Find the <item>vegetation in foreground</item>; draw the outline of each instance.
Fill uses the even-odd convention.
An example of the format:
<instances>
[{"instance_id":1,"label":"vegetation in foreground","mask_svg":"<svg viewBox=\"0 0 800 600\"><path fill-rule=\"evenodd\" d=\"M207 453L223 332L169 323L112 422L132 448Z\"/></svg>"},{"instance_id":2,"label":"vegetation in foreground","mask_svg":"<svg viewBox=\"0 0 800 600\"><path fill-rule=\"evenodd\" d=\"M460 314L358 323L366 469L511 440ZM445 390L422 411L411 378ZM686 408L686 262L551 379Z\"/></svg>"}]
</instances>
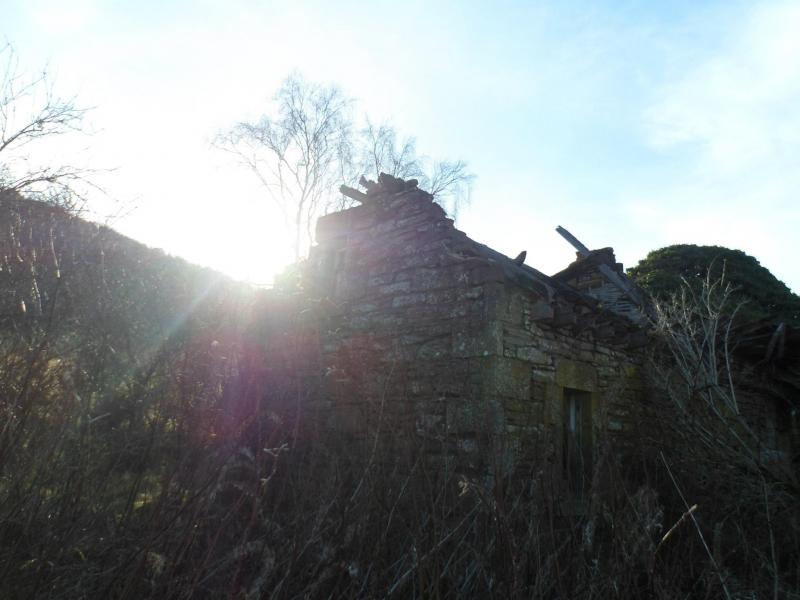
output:
<instances>
[{"instance_id":1,"label":"vegetation in foreground","mask_svg":"<svg viewBox=\"0 0 800 600\"><path fill-rule=\"evenodd\" d=\"M800 586L800 505L796 474L787 461L764 462L730 409L731 396L746 382L723 361L692 361L692 348L722 341L685 325L667 303L661 312L661 366L683 355L685 369L654 371L668 395L643 409L643 429L622 458L599 440L591 495L583 515L566 514L545 471L546 450L532 454L512 475L464 473L435 458L429 442L410 443L413 433L380 428L361 441L318 436L297 414L309 382L283 365L303 346L291 317L313 318L294 298L266 297L48 206L5 195L2 200L0 348L0 596L7 598L356 598L387 597L450 598L554 598L797 597ZM708 286L689 322L718 325L729 297ZM265 340L279 340L287 356L266 353Z\"/></svg>"}]
</instances>

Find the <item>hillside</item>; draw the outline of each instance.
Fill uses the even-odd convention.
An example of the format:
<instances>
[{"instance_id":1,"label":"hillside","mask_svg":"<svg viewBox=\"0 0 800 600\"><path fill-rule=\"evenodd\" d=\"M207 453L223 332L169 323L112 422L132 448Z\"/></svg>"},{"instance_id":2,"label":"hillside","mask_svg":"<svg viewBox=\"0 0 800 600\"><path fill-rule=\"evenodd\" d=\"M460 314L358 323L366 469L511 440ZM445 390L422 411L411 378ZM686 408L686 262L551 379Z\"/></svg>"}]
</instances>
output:
<instances>
[{"instance_id":1,"label":"hillside","mask_svg":"<svg viewBox=\"0 0 800 600\"><path fill-rule=\"evenodd\" d=\"M108 227L96 225L55 206L7 193L0 197L0 267L0 313L5 317L43 317L53 310L69 311L71 318L86 318L87 322L119 316L130 322L149 323L154 330L138 332L142 336L152 335L151 344L160 335L165 335L178 314L210 297L217 298L223 293L241 292L245 289L220 274L148 247L122 235Z\"/></svg>"},{"instance_id":2,"label":"hillside","mask_svg":"<svg viewBox=\"0 0 800 600\"><path fill-rule=\"evenodd\" d=\"M233 412L252 397L241 390L242 352L255 295L253 291L214 272L146 247L108 228L95 225L54 206L7 194L0 196L0 597L109 597L125 581L115 581L125 564L135 569L148 556L141 543L184 523L175 511L186 511L201 479L220 469L213 453L236 439L221 439L226 427L239 428L241 424L221 407L224 394L236 396L223 404ZM157 496L159 511L144 511Z\"/></svg>"}]
</instances>

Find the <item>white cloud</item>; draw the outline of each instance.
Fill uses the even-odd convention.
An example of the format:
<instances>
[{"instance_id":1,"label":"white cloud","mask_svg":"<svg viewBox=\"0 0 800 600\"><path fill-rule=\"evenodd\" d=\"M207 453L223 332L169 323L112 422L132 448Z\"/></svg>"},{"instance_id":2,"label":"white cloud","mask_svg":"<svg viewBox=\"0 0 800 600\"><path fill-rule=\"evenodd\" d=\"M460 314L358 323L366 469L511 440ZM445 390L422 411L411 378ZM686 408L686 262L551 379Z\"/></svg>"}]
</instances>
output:
<instances>
[{"instance_id":1,"label":"white cloud","mask_svg":"<svg viewBox=\"0 0 800 600\"><path fill-rule=\"evenodd\" d=\"M660 90L660 98L645 111L647 138L653 148L667 151L678 146L683 153L693 144L700 155L700 167L714 173L730 173L762 163L784 161L789 154L796 158L800 150L800 117L796 109L800 104L800 10L800 3L761 5L744 18L740 30L731 31L723 47L711 55L702 57L672 81L667 82Z\"/></svg>"},{"instance_id":2,"label":"white cloud","mask_svg":"<svg viewBox=\"0 0 800 600\"><path fill-rule=\"evenodd\" d=\"M800 221L800 205L797 200L800 183L800 110L800 10L800 3L761 4L739 17L738 25L731 27L721 44L703 54L658 88L659 98L643 110L647 144L657 155L679 165L671 170L660 188L642 192L628 207L628 219L640 231L650 231L653 247L677 243L714 244L745 250L793 288L800 291L800 276L795 259L800 249L794 229Z\"/></svg>"},{"instance_id":3,"label":"white cloud","mask_svg":"<svg viewBox=\"0 0 800 600\"><path fill-rule=\"evenodd\" d=\"M755 257L776 276L796 291L800 291L800 275L797 268L798 240L795 231L800 219L800 205L793 200L791 189L800 189L800 176L791 175L786 178L763 182L755 178L751 185L736 190L734 185L710 184L703 180L686 184L677 184L630 203L627 208L627 219L630 230L639 234L631 243L618 245L625 257L644 257L648 251L671 244L718 245L742 250Z\"/></svg>"}]
</instances>

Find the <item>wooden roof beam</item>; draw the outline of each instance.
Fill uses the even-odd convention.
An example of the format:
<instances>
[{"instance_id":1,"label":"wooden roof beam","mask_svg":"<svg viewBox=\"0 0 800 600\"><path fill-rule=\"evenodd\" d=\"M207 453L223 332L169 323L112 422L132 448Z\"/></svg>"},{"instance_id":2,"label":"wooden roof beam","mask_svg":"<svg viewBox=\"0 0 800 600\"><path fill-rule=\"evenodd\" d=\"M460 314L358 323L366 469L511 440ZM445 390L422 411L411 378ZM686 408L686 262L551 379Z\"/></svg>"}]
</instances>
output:
<instances>
[{"instance_id":1,"label":"wooden roof beam","mask_svg":"<svg viewBox=\"0 0 800 600\"><path fill-rule=\"evenodd\" d=\"M615 286L640 307L644 306L644 302L634 287L627 282L616 272L607 265L602 263L597 266L599 270L607 280ZM590 255L590 250L584 245L579 240L563 227L559 226L555 230L575 248L581 257L586 258Z\"/></svg>"}]
</instances>

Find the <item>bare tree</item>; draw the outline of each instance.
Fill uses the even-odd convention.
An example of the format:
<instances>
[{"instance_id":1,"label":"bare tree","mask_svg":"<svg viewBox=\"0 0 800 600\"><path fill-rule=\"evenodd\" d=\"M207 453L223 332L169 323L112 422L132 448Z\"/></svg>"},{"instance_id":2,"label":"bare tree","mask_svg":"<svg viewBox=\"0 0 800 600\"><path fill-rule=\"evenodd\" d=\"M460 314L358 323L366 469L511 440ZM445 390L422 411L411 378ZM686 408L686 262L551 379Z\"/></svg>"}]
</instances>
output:
<instances>
[{"instance_id":1,"label":"bare tree","mask_svg":"<svg viewBox=\"0 0 800 600\"><path fill-rule=\"evenodd\" d=\"M379 173L384 172L397 177L418 179L422 188L434 195L439 203L453 216L457 216L459 209L469 202L472 183L475 177L469 170L466 162L462 160L452 161L435 161L417 154L415 137L407 137L399 140L395 128L387 124L376 125L366 117L366 126L361 130L359 166L364 173L376 177Z\"/></svg>"},{"instance_id":2,"label":"bare tree","mask_svg":"<svg viewBox=\"0 0 800 600\"><path fill-rule=\"evenodd\" d=\"M76 197L83 197L74 187L79 183L86 183L87 169L70 166L37 165L30 152L32 144L40 144L45 139L73 132L82 132L82 121L88 109L78 107L73 98L63 98L56 95L46 70L30 77L19 73L17 56L11 44L5 44L0 51L0 190L12 190L42 197L64 203L72 203Z\"/></svg>"},{"instance_id":3,"label":"bare tree","mask_svg":"<svg viewBox=\"0 0 800 600\"><path fill-rule=\"evenodd\" d=\"M274 116L265 115L255 122L241 122L217 137L214 145L234 154L241 163L251 169L282 213L284 218L293 228L294 259L299 259L306 245L313 240L311 228L316 217L336 198L334 190L349 168L351 125L349 114L350 100L335 86L326 87L306 82L300 75L290 75L275 96L276 108Z\"/></svg>"},{"instance_id":4,"label":"bare tree","mask_svg":"<svg viewBox=\"0 0 800 600\"><path fill-rule=\"evenodd\" d=\"M453 217L457 217L459 210L470 202L471 196L471 187L475 177L468 169L467 163L462 160L454 161L434 161L431 174L429 178L428 191L436 197L440 204L444 206Z\"/></svg>"},{"instance_id":5,"label":"bare tree","mask_svg":"<svg viewBox=\"0 0 800 600\"><path fill-rule=\"evenodd\" d=\"M657 382L655 387L664 392L678 418L673 421L680 424L680 432L690 432L691 448L702 445L706 456L722 452L720 463L731 464L732 457L738 457L743 470L758 473L767 468L762 459L763 441L743 412L740 394L741 380L748 371L735 361L732 350L735 344L733 329L738 306L730 309L733 287L724 280L724 273L718 281L707 276L698 292L693 290L687 284L668 302L656 302L654 327L666 356L652 362L651 372Z\"/></svg>"},{"instance_id":6,"label":"bare tree","mask_svg":"<svg viewBox=\"0 0 800 600\"><path fill-rule=\"evenodd\" d=\"M777 406L796 396L796 374L790 365L769 364L773 336L762 358L752 358L765 351L757 337L751 337L755 323L745 328L736 316L742 304L735 301L734 287L726 281L724 269L718 279L708 274L698 287L684 281L684 288L669 300L656 302L653 326L658 345L654 347L647 371L654 394L644 408L656 421L643 420L644 429L649 429L648 446L660 448L659 455L672 484L695 529L709 559L709 573L719 580L723 595L730 598L739 578L779 599L793 584L795 573L783 569L787 555L797 554L796 526L800 501L800 483L792 454L793 441L780 438L783 425ZM705 538L713 540L713 553ZM670 536L671 530L662 540L662 546ZM699 522L693 511L702 516Z\"/></svg>"},{"instance_id":7,"label":"bare tree","mask_svg":"<svg viewBox=\"0 0 800 600\"><path fill-rule=\"evenodd\" d=\"M295 260L299 259L313 240L312 228L316 218L327 210L346 207L349 201L336 192L341 182L355 183L361 173L374 178L382 171L401 178L418 178L421 187L432 193L453 216L468 200L473 177L464 161L434 161L417 153L415 139L411 137L400 140L395 129L388 124L376 125L366 117L366 125L354 134L356 129L350 110L353 103L337 86L324 86L309 82L296 73L285 80L275 96L273 110L253 122L241 121L215 138L214 145L233 154L240 163L252 171L270 198L280 210L287 226L292 228Z\"/></svg>"},{"instance_id":8,"label":"bare tree","mask_svg":"<svg viewBox=\"0 0 800 600\"><path fill-rule=\"evenodd\" d=\"M361 152L361 169L365 175L376 177L382 172L405 179L425 177L424 170L416 151L416 140L412 137L405 138L398 144L396 130L388 124L376 125L366 116L366 126L362 129L360 142Z\"/></svg>"}]
</instances>

